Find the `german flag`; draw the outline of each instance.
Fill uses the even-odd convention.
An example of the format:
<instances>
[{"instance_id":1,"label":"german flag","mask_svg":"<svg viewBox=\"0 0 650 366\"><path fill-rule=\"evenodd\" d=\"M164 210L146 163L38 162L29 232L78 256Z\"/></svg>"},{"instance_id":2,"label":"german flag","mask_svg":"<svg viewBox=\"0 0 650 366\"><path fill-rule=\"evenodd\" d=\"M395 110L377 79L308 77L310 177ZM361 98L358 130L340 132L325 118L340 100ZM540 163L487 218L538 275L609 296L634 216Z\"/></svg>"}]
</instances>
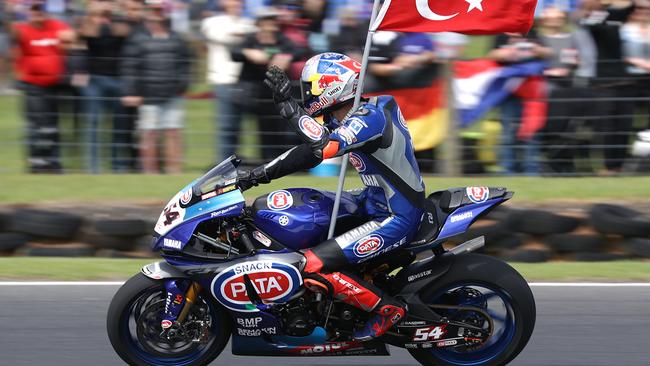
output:
<instances>
[{"instance_id":1,"label":"german flag","mask_svg":"<svg viewBox=\"0 0 650 366\"><path fill-rule=\"evenodd\" d=\"M370 78L373 80L367 80L368 86L366 90L371 90L366 96L390 95L395 98L404 116L415 146L415 151L422 151L434 148L441 144L447 135L449 128L449 114L447 106L447 89L444 79L439 77L440 65L430 65L429 67L419 70L410 70L402 72L389 78Z\"/></svg>"}]
</instances>

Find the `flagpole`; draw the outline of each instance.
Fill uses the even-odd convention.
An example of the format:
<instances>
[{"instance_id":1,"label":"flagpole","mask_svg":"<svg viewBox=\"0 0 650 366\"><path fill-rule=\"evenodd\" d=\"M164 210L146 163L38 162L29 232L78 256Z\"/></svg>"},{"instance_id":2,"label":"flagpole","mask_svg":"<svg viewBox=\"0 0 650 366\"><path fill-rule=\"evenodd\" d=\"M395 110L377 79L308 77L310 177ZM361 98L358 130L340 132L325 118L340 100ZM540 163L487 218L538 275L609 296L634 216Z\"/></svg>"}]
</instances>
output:
<instances>
[{"instance_id":1,"label":"flagpole","mask_svg":"<svg viewBox=\"0 0 650 366\"><path fill-rule=\"evenodd\" d=\"M371 18L369 25L369 29L364 48L364 51L362 59L362 65L360 73L359 80L352 110L356 111L360 105L362 95L366 76L370 51L372 44L372 38L376 31L372 29L379 12L380 0L374 0ZM348 161L348 154L343 155L340 171L338 185L329 227L328 239L331 239L334 235L342 193L344 187Z\"/></svg>"}]
</instances>

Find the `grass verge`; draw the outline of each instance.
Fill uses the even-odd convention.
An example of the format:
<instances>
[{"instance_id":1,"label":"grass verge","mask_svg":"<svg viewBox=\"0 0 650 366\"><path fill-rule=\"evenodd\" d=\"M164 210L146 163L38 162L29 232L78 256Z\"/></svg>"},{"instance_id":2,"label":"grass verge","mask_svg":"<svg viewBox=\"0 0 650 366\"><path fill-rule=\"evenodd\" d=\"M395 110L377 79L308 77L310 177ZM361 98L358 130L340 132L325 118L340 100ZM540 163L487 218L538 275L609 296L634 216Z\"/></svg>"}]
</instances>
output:
<instances>
[{"instance_id":1,"label":"grass verge","mask_svg":"<svg viewBox=\"0 0 650 366\"><path fill-rule=\"evenodd\" d=\"M48 201L63 201L82 202L93 201L146 200L167 201L179 190L199 175L189 174L165 176L123 175L71 175L47 176L20 174L1 174L0 179L0 203L28 203ZM449 178L427 177L425 181L427 188L427 192L454 187L482 185L483 186L503 186L515 192L515 201L541 202L559 200L603 201L614 200L638 201L650 198L650 177L575 178L496 177L471 177ZM305 175L296 175L283 178L246 192L247 197L252 198L273 190L291 187L310 187L331 190L336 190L337 177L322 178ZM355 176L350 176L346 183L347 189L362 188L361 181Z\"/></svg>"},{"instance_id":2,"label":"grass verge","mask_svg":"<svg viewBox=\"0 0 650 366\"><path fill-rule=\"evenodd\" d=\"M109 280L125 280L139 271L143 265L155 261L155 259L134 260L128 259L72 258L25 258L0 258L0 280L58 280L62 281ZM528 281L603 281L607 282L628 281L650 281L650 262L632 261L618 261L620 262L590 263L558 262L538 264L530 264L516 263L512 264Z\"/></svg>"}]
</instances>

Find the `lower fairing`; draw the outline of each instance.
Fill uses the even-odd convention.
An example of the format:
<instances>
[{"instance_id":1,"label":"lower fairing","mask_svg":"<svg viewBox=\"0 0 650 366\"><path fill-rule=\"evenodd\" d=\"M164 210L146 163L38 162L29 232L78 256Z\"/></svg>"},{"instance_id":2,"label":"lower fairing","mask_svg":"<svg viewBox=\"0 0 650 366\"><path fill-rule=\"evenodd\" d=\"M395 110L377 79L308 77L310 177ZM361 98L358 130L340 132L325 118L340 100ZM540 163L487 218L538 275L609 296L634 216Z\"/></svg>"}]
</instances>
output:
<instances>
[{"instance_id":1,"label":"lower fairing","mask_svg":"<svg viewBox=\"0 0 650 366\"><path fill-rule=\"evenodd\" d=\"M387 346L381 343L348 341L342 342L327 342L325 330L319 327L314 330L311 336L303 337L280 336L256 337L249 337L233 335L232 340L232 354L240 356L269 356L292 357L315 357L348 356L390 356Z\"/></svg>"}]
</instances>

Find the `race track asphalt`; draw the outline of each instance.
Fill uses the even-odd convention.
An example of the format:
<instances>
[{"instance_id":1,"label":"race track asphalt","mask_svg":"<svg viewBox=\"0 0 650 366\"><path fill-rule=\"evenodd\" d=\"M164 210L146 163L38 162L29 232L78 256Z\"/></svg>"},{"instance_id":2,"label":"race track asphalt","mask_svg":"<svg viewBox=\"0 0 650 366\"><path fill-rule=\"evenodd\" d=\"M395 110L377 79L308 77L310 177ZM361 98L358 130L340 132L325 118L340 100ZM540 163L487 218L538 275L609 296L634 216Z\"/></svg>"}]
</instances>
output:
<instances>
[{"instance_id":1,"label":"race track asphalt","mask_svg":"<svg viewBox=\"0 0 650 366\"><path fill-rule=\"evenodd\" d=\"M538 310L537 326L528 347L511 365L523 366L650 366L650 287L563 288L549 287L534 287ZM105 316L109 302L117 286L69 286L57 287L35 286L0 286L0 365L17 366L63 365L68 366L106 366L123 364L113 352L105 333ZM370 366L391 365L396 366L417 365L407 352L392 347L393 357L334 358L310 358L302 359L233 357L227 349L213 365L243 366L247 365L274 366L293 365L308 366L343 365Z\"/></svg>"}]
</instances>

